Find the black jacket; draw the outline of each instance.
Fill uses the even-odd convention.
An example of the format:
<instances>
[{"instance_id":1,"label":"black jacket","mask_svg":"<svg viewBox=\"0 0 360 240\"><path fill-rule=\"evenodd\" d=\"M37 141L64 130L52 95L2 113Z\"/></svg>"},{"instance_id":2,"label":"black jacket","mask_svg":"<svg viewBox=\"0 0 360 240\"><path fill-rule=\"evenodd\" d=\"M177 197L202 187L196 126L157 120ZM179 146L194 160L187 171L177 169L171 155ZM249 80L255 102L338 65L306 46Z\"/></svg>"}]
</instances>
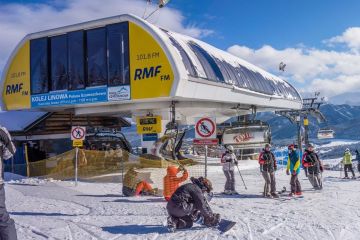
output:
<instances>
[{"instance_id":1,"label":"black jacket","mask_svg":"<svg viewBox=\"0 0 360 240\"><path fill-rule=\"evenodd\" d=\"M188 183L181 186L175 191L167 205L167 209L170 215L177 216L185 215L189 215L194 209L199 210L204 218L212 216L212 211L206 200L204 195L201 189L197 185L192 183Z\"/></svg>"},{"instance_id":2,"label":"black jacket","mask_svg":"<svg viewBox=\"0 0 360 240\"><path fill-rule=\"evenodd\" d=\"M277 170L277 166L276 159L274 155L271 151L266 151L264 150L260 153L259 158L260 170L263 172L273 172Z\"/></svg>"},{"instance_id":3,"label":"black jacket","mask_svg":"<svg viewBox=\"0 0 360 240\"><path fill-rule=\"evenodd\" d=\"M311 174L319 174L320 172L321 167L322 169L321 163L318 156L315 152L311 152L307 150L306 149L303 158L303 165L307 164L308 166L308 173Z\"/></svg>"}]
</instances>

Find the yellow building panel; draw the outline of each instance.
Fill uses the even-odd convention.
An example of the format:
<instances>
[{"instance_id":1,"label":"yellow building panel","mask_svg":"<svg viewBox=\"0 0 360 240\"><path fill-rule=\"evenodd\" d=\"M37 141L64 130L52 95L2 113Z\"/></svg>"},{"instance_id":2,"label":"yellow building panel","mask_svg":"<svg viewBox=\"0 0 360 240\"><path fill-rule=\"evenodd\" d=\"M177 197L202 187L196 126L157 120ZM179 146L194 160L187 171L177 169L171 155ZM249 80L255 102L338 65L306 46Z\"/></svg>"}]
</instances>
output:
<instances>
[{"instance_id":1,"label":"yellow building panel","mask_svg":"<svg viewBox=\"0 0 360 240\"><path fill-rule=\"evenodd\" d=\"M30 107L30 48L30 44L28 40L17 52L9 66L4 85L3 94L3 99L6 110L29 109Z\"/></svg>"},{"instance_id":2,"label":"yellow building panel","mask_svg":"<svg viewBox=\"0 0 360 240\"><path fill-rule=\"evenodd\" d=\"M155 39L147 32L142 28L131 22L129 22L130 53L130 66L131 88L131 99L141 99L162 97L166 97L170 96L172 86L174 79L174 75L169 61L164 51Z\"/></svg>"}]
</instances>

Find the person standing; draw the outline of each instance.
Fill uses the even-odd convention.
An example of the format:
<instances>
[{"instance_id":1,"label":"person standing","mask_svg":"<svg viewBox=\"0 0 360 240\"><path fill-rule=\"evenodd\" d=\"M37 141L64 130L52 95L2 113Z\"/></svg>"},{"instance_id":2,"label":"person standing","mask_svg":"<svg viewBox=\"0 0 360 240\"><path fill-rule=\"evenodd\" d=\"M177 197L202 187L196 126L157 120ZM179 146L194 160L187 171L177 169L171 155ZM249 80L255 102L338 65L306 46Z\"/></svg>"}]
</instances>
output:
<instances>
[{"instance_id":1,"label":"person standing","mask_svg":"<svg viewBox=\"0 0 360 240\"><path fill-rule=\"evenodd\" d=\"M289 157L288 158L286 174L290 175L291 172L291 178L290 182L291 188L291 193L288 195L291 196L298 195L302 195L300 181L299 183L298 176L300 173L300 161L299 156L296 150L295 149L295 145L293 144L288 146L288 153Z\"/></svg>"},{"instance_id":2,"label":"person standing","mask_svg":"<svg viewBox=\"0 0 360 240\"><path fill-rule=\"evenodd\" d=\"M359 174L360 172L360 154L358 150L355 151L356 155L357 167Z\"/></svg>"},{"instance_id":3,"label":"person standing","mask_svg":"<svg viewBox=\"0 0 360 240\"><path fill-rule=\"evenodd\" d=\"M5 192L3 175L4 171L3 164L3 160L7 160L14 156L16 149L14 145L11 140L11 137L9 133L6 128L0 125L0 239L9 240L17 240L17 235L14 220L10 218L9 214L7 211L5 203Z\"/></svg>"},{"instance_id":4,"label":"person standing","mask_svg":"<svg viewBox=\"0 0 360 240\"><path fill-rule=\"evenodd\" d=\"M238 194L235 189L235 185L234 166L239 164L238 163L235 153L234 155L234 150L233 146L229 146L228 145L227 150L221 159L221 163L223 164L223 171L226 178L225 188L224 190L224 194L230 195L234 194Z\"/></svg>"},{"instance_id":5,"label":"person standing","mask_svg":"<svg viewBox=\"0 0 360 240\"><path fill-rule=\"evenodd\" d=\"M344 165L345 178L343 179L349 179L348 175L348 171L351 171L352 175L353 180L354 179L356 178L355 175L352 164L352 155L349 148L346 148L343 158L344 159L340 162Z\"/></svg>"},{"instance_id":6,"label":"person standing","mask_svg":"<svg viewBox=\"0 0 360 240\"><path fill-rule=\"evenodd\" d=\"M271 145L266 143L265 147L261 153L260 152L259 158L260 170L265 181L263 197L273 197L277 198L279 197L277 193L276 192L276 187L275 172L277 168L276 160L274 155L271 151Z\"/></svg>"},{"instance_id":7,"label":"person standing","mask_svg":"<svg viewBox=\"0 0 360 240\"><path fill-rule=\"evenodd\" d=\"M303 156L302 163L304 167L308 170L308 176L307 176L310 182L314 189L321 190L322 188L322 181L321 176L320 176L323 171L323 167L321 162L317 154L314 150L314 146L312 144L308 144L304 154Z\"/></svg>"}]
</instances>

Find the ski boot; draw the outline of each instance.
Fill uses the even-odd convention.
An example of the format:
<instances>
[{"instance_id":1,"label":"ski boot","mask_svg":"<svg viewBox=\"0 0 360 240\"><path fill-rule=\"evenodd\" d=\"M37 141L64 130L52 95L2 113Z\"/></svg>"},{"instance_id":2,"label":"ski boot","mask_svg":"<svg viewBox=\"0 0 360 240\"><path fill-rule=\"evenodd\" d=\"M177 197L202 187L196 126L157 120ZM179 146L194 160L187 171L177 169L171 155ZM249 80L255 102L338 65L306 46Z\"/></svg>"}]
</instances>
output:
<instances>
[{"instance_id":1,"label":"ski boot","mask_svg":"<svg viewBox=\"0 0 360 240\"><path fill-rule=\"evenodd\" d=\"M203 218L200 211L198 210L194 210L192 214L190 215L191 219L194 223L202 224L203 222Z\"/></svg>"},{"instance_id":2,"label":"ski boot","mask_svg":"<svg viewBox=\"0 0 360 240\"><path fill-rule=\"evenodd\" d=\"M274 198L279 198L280 196L275 192L270 194L272 195L271 196Z\"/></svg>"},{"instance_id":3,"label":"ski boot","mask_svg":"<svg viewBox=\"0 0 360 240\"><path fill-rule=\"evenodd\" d=\"M292 192L290 193L289 194L289 195L287 196L292 197L296 194Z\"/></svg>"},{"instance_id":4,"label":"ski boot","mask_svg":"<svg viewBox=\"0 0 360 240\"><path fill-rule=\"evenodd\" d=\"M352 179L356 179L355 175L354 177L353 175Z\"/></svg>"},{"instance_id":5,"label":"ski boot","mask_svg":"<svg viewBox=\"0 0 360 240\"><path fill-rule=\"evenodd\" d=\"M231 195L232 193L232 191L230 190L226 190L222 193L226 195Z\"/></svg>"},{"instance_id":6,"label":"ski boot","mask_svg":"<svg viewBox=\"0 0 360 240\"><path fill-rule=\"evenodd\" d=\"M295 195L297 196L301 196L302 194L302 192L296 192Z\"/></svg>"},{"instance_id":7,"label":"ski boot","mask_svg":"<svg viewBox=\"0 0 360 240\"><path fill-rule=\"evenodd\" d=\"M173 233L173 231L174 233L176 229L177 219L171 216L168 216L167 221L167 227L168 231Z\"/></svg>"},{"instance_id":8,"label":"ski boot","mask_svg":"<svg viewBox=\"0 0 360 240\"><path fill-rule=\"evenodd\" d=\"M231 195L239 195L239 193L237 191L233 190L232 192L231 190Z\"/></svg>"}]
</instances>

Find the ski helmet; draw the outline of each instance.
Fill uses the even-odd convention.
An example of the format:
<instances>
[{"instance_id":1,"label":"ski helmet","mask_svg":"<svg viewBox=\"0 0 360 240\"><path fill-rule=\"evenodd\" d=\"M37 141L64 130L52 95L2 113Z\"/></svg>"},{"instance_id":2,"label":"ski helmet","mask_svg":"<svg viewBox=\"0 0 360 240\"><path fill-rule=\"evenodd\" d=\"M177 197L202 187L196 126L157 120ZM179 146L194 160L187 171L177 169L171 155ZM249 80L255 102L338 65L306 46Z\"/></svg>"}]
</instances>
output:
<instances>
[{"instance_id":1,"label":"ski helmet","mask_svg":"<svg viewBox=\"0 0 360 240\"><path fill-rule=\"evenodd\" d=\"M291 150L295 148L295 146L296 145L292 144L288 146L288 149Z\"/></svg>"},{"instance_id":2,"label":"ski helmet","mask_svg":"<svg viewBox=\"0 0 360 240\"><path fill-rule=\"evenodd\" d=\"M206 192L210 193L213 189L211 181L206 178L202 177L197 178L191 177L190 179L192 182L193 183L197 185L202 191L206 191Z\"/></svg>"},{"instance_id":3,"label":"ski helmet","mask_svg":"<svg viewBox=\"0 0 360 240\"><path fill-rule=\"evenodd\" d=\"M346 147L345 152L350 152L350 150L351 149L347 148Z\"/></svg>"},{"instance_id":4,"label":"ski helmet","mask_svg":"<svg viewBox=\"0 0 360 240\"><path fill-rule=\"evenodd\" d=\"M307 148L314 148L314 145L310 143L308 143L307 146Z\"/></svg>"},{"instance_id":5,"label":"ski helmet","mask_svg":"<svg viewBox=\"0 0 360 240\"><path fill-rule=\"evenodd\" d=\"M231 145L230 145L226 148L231 152L235 151L234 150L234 147Z\"/></svg>"}]
</instances>

